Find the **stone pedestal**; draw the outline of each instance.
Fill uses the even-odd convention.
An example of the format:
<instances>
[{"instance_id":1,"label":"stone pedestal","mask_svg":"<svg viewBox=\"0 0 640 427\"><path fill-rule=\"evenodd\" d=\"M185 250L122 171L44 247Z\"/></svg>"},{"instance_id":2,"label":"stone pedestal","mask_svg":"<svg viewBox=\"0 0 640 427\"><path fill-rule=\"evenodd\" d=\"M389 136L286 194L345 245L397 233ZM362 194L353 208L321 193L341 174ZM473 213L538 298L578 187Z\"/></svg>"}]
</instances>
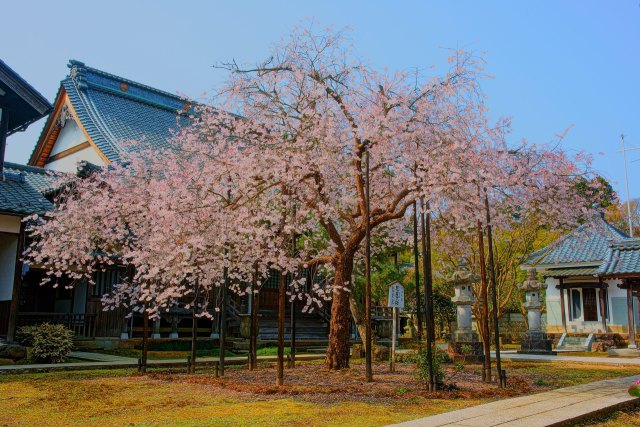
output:
<instances>
[{"instance_id":1,"label":"stone pedestal","mask_svg":"<svg viewBox=\"0 0 640 427\"><path fill-rule=\"evenodd\" d=\"M528 332L524 334L521 344L521 348L517 353L527 354L555 355L556 353L552 348L552 340L547 338L546 333L536 332Z\"/></svg>"},{"instance_id":2,"label":"stone pedestal","mask_svg":"<svg viewBox=\"0 0 640 427\"><path fill-rule=\"evenodd\" d=\"M468 266L468 261L465 259L459 259L458 270L454 272L449 282L455 289L455 294L451 301L456 305L457 328L452 335L452 342L449 343L449 348L456 353L463 354L470 359L479 360L483 360L483 356L482 345L473 329L472 307L476 300L473 294L472 283L480 277L470 272ZM464 346L469 346L468 351L463 351Z\"/></svg>"},{"instance_id":3,"label":"stone pedestal","mask_svg":"<svg viewBox=\"0 0 640 427\"><path fill-rule=\"evenodd\" d=\"M548 339L542 328L541 319L541 309L543 304L539 293L546 288L546 284L537 280L535 267L528 270L528 276L526 281L518 285L518 288L525 291L525 301L524 306L527 310L528 330L524 335L522 340L520 353L529 354L556 354L552 349L552 340Z\"/></svg>"}]
</instances>

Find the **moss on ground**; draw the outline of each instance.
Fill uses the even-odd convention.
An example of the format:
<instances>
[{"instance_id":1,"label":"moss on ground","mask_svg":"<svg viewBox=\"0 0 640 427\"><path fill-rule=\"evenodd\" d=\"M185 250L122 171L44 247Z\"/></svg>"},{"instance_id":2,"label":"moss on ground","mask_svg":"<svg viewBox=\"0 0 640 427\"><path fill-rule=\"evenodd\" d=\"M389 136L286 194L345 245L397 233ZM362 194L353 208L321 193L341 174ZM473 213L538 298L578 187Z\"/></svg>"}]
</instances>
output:
<instances>
[{"instance_id":1,"label":"moss on ground","mask_svg":"<svg viewBox=\"0 0 640 427\"><path fill-rule=\"evenodd\" d=\"M310 392L303 387L291 388L292 392L253 384L237 387L233 382L234 374L252 378L253 373L241 372L241 367L229 368L229 379L211 381L206 369L198 377L183 375L180 370L152 369L149 376L139 376L131 370L106 370L42 373L0 376L0 425L23 426L42 425L89 426L131 425L138 426L164 425L179 426L283 426L304 425L309 427L322 425L351 426L384 425L431 415L487 402L493 398L478 398L473 394L464 398L450 398L445 391L433 397L412 392L412 387L398 387L378 397L374 394L357 397L349 393L324 395L321 401L315 401L301 394ZM614 367L592 367L581 365L538 363L504 363L513 380L529 386L534 391L635 374L639 370ZM308 364L312 374L317 371L319 383L336 374L326 373L320 364ZM351 387L358 386L359 371L353 369L339 377L351 380ZM272 368L265 366L260 374L270 382ZM362 389L367 390L372 385L362 382ZM542 379L545 385L536 387L535 382ZM308 388L312 390L316 385L307 380ZM626 423L626 414L620 414L621 420ZM469 371L479 370L479 366L472 366ZM386 381L379 377L380 386ZM383 364L377 369L387 369ZM405 374L410 382L408 370Z\"/></svg>"}]
</instances>

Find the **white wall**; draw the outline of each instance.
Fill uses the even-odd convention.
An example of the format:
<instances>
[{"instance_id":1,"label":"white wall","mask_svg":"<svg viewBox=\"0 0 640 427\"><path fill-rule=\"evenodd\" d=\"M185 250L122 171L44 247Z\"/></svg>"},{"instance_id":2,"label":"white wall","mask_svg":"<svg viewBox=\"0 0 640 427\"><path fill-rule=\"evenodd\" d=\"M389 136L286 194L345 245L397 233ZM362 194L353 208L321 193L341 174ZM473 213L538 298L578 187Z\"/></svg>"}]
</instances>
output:
<instances>
[{"instance_id":1,"label":"white wall","mask_svg":"<svg viewBox=\"0 0 640 427\"><path fill-rule=\"evenodd\" d=\"M77 172L77 164L82 161L87 161L96 165L101 166L105 165L104 161L93 147L88 147L63 158L46 164L45 169L53 170L63 172Z\"/></svg>"},{"instance_id":2,"label":"white wall","mask_svg":"<svg viewBox=\"0 0 640 427\"><path fill-rule=\"evenodd\" d=\"M58 136L50 155L54 155L73 147L85 142L88 140L83 132L73 119L68 119L58 135Z\"/></svg>"},{"instance_id":3,"label":"white wall","mask_svg":"<svg viewBox=\"0 0 640 427\"><path fill-rule=\"evenodd\" d=\"M76 172L78 162L87 161L99 166L104 166L105 162L93 146L89 146L72 154L55 161L46 164L44 169L54 170L64 172ZM60 132L52 150L51 156L57 154L86 142L88 139L73 119L68 119Z\"/></svg>"},{"instance_id":4,"label":"white wall","mask_svg":"<svg viewBox=\"0 0 640 427\"><path fill-rule=\"evenodd\" d=\"M15 272L15 268L17 256L18 234L0 233L0 301L10 301L12 298L13 287Z\"/></svg>"}]
</instances>

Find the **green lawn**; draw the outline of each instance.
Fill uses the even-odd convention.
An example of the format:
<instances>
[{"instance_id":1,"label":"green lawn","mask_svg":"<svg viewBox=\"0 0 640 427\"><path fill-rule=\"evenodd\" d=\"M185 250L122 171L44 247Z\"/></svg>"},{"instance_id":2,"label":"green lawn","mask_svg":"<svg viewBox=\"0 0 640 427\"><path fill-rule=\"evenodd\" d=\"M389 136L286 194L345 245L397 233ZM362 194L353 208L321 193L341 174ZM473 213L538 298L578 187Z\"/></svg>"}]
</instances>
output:
<instances>
[{"instance_id":1,"label":"green lawn","mask_svg":"<svg viewBox=\"0 0 640 427\"><path fill-rule=\"evenodd\" d=\"M610 414L585 421L577 425L576 427L630 427L640 427L640 408L636 407L628 410L618 411Z\"/></svg>"},{"instance_id":2,"label":"green lawn","mask_svg":"<svg viewBox=\"0 0 640 427\"><path fill-rule=\"evenodd\" d=\"M390 374L386 364L376 364L376 382L364 384L362 364L354 360L352 368L337 372L326 371L321 362L300 364L298 368L284 371L287 384L284 388L275 387L273 365L262 365L257 371L249 372L243 367L230 367L224 379L216 378L202 367L197 375L187 375L178 369L151 369L148 376L140 376L131 370L101 370L0 376L0 425L19 426L45 425L90 426L130 425L137 426L298 426L361 426L382 425L421 417L483 403L494 399L609 378L638 374L638 369L542 363L505 363L511 388L503 392L493 386L479 385L475 379L481 368L477 365L470 366L458 380L459 391L428 394L415 381L411 366L402 364L396 374Z\"/></svg>"}]
</instances>

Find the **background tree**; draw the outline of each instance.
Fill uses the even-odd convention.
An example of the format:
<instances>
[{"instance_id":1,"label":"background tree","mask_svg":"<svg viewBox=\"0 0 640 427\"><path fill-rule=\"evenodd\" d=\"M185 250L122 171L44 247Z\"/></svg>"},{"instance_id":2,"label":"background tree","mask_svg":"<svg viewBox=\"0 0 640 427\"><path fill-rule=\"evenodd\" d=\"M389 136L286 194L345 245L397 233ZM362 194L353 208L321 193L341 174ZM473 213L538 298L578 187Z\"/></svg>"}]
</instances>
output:
<instances>
[{"instance_id":1,"label":"background tree","mask_svg":"<svg viewBox=\"0 0 640 427\"><path fill-rule=\"evenodd\" d=\"M628 234L629 234L629 227L627 206L627 202L620 202L608 206L605 213L605 219L617 228ZM630 200L631 216L631 222L635 237L640 236L640 199Z\"/></svg>"}]
</instances>

